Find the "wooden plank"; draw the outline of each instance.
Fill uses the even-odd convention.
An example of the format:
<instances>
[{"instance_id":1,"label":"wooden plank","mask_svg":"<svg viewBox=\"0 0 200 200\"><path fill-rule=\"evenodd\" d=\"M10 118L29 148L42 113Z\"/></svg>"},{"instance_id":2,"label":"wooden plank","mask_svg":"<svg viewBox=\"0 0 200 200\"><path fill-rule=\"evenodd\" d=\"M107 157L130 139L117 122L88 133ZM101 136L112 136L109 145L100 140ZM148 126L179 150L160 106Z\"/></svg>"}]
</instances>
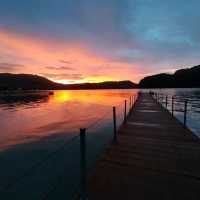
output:
<instances>
[{"instance_id":1,"label":"wooden plank","mask_svg":"<svg viewBox=\"0 0 200 200\"><path fill-rule=\"evenodd\" d=\"M140 200L146 199L159 200L163 199L168 200L182 200L186 199L195 200L200 199L200 141L190 130L184 129L182 124L177 120L166 110L162 106L155 102L149 94L143 92L139 98L132 113L129 116L126 124L122 126L118 132L118 144L111 144L102 157L97 163L94 171L88 182L88 199L97 200L107 199L120 200L124 199L129 200L135 199Z\"/></svg>"}]
</instances>

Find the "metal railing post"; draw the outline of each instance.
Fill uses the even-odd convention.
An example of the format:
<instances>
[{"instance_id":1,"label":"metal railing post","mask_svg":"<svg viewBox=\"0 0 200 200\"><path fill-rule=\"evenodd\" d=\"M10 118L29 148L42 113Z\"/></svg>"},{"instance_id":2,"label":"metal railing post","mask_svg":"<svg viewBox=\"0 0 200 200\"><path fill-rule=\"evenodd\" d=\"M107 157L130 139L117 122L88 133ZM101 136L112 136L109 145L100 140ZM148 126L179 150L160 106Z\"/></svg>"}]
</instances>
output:
<instances>
[{"instance_id":1,"label":"metal railing post","mask_svg":"<svg viewBox=\"0 0 200 200\"><path fill-rule=\"evenodd\" d=\"M80 188L81 186L80 191L80 199L83 200L87 200L86 182L86 129L84 128L82 129L80 129Z\"/></svg>"},{"instance_id":2,"label":"metal railing post","mask_svg":"<svg viewBox=\"0 0 200 200\"><path fill-rule=\"evenodd\" d=\"M166 94L166 108L167 110L168 102L168 96Z\"/></svg>"},{"instance_id":3,"label":"metal railing post","mask_svg":"<svg viewBox=\"0 0 200 200\"><path fill-rule=\"evenodd\" d=\"M113 107L113 132L114 134L113 139L114 143L117 143L118 142L117 137L117 133L116 120L116 107Z\"/></svg>"},{"instance_id":4,"label":"metal railing post","mask_svg":"<svg viewBox=\"0 0 200 200\"><path fill-rule=\"evenodd\" d=\"M187 118L187 106L188 102L189 101L185 100L184 109L184 128L186 128Z\"/></svg>"},{"instance_id":5,"label":"metal railing post","mask_svg":"<svg viewBox=\"0 0 200 200\"><path fill-rule=\"evenodd\" d=\"M126 114L127 110L126 112L127 108L127 101L125 99L124 112L124 123L126 123Z\"/></svg>"},{"instance_id":6,"label":"metal railing post","mask_svg":"<svg viewBox=\"0 0 200 200\"><path fill-rule=\"evenodd\" d=\"M174 116L174 96L172 96L172 116Z\"/></svg>"}]
</instances>

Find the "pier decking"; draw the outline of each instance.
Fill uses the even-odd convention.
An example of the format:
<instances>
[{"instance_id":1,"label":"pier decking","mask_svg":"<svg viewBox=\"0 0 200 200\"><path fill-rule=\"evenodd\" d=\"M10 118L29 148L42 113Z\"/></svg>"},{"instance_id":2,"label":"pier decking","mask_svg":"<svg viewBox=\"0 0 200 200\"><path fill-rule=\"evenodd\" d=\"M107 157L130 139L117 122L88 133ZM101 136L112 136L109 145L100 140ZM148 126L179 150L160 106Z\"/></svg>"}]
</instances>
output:
<instances>
[{"instance_id":1,"label":"pier decking","mask_svg":"<svg viewBox=\"0 0 200 200\"><path fill-rule=\"evenodd\" d=\"M88 199L97 200L130 200L141 200L145 199L160 200L162 199L167 200L186 200L200 199L200 143L198 138L188 129L184 129L182 124L175 119L171 114L160 105L148 94L142 93L139 98L133 110L129 116L126 124L122 126L118 132L118 144L111 144L104 153L102 157L97 163L94 171L88 181Z\"/></svg>"}]
</instances>

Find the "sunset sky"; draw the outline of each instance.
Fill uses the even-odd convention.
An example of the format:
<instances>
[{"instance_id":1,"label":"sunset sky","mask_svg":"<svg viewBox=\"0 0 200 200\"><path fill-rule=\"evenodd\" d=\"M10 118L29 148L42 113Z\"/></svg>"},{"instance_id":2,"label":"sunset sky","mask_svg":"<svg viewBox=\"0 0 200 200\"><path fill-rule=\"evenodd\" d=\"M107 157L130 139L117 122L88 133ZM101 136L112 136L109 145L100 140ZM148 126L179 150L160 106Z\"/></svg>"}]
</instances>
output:
<instances>
[{"instance_id":1,"label":"sunset sky","mask_svg":"<svg viewBox=\"0 0 200 200\"><path fill-rule=\"evenodd\" d=\"M172 72L176 69L200 64L200 28L199 24L200 18L200 0L194 0L187 1L179 0L69 0L0 0L0 72L21 73L29 73L41 75L55 81L67 83L84 82L97 82L111 80L130 80L137 82L144 76L156 73L165 72Z\"/></svg>"}]
</instances>

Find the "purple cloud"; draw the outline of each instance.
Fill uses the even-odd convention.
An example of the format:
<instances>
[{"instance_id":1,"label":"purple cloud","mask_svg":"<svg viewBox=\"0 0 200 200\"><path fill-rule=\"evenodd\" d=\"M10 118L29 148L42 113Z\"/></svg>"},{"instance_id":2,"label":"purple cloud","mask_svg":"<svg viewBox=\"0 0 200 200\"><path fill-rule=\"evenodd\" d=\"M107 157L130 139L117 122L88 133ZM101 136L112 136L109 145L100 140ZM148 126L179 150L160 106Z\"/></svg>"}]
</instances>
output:
<instances>
[{"instance_id":1,"label":"purple cloud","mask_svg":"<svg viewBox=\"0 0 200 200\"><path fill-rule=\"evenodd\" d=\"M23 68L24 66L25 65L14 63L9 63L4 62L0 63L0 71L6 71L4 72L14 71L20 68Z\"/></svg>"},{"instance_id":2,"label":"purple cloud","mask_svg":"<svg viewBox=\"0 0 200 200\"><path fill-rule=\"evenodd\" d=\"M74 68L66 66L59 66L61 67L53 66L47 66L44 68L51 70L63 71L64 70L74 70Z\"/></svg>"}]
</instances>

